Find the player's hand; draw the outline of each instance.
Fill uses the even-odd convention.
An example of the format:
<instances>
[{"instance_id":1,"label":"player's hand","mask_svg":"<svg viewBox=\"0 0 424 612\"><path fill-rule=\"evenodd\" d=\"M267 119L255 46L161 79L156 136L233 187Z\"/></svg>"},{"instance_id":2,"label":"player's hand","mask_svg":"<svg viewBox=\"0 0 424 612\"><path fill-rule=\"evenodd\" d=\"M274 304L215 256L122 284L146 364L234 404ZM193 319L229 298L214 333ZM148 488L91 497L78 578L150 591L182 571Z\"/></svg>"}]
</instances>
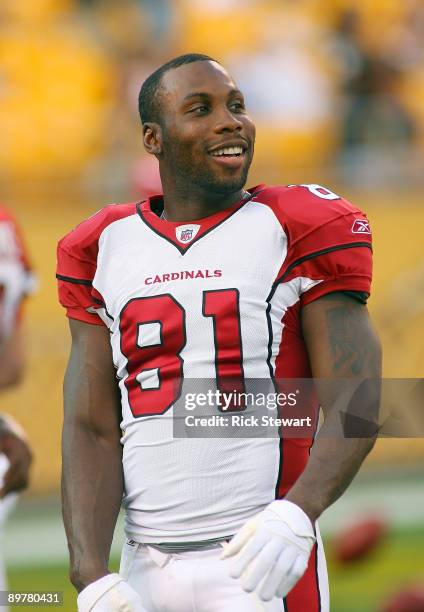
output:
<instances>
[{"instance_id":1,"label":"player's hand","mask_svg":"<svg viewBox=\"0 0 424 612\"><path fill-rule=\"evenodd\" d=\"M9 416L2 415L0 418L0 452L6 456L9 462L9 466L4 476L3 484L0 490L0 498L2 498L10 492L19 491L26 488L29 482L29 474L32 461L32 454L25 434L18 424Z\"/></svg>"},{"instance_id":2,"label":"player's hand","mask_svg":"<svg viewBox=\"0 0 424 612\"><path fill-rule=\"evenodd\" d=\"M78 612L145 612L140 596L118 573L111 573L101 578L90 584L79 593L77 600Z\"/></svg>"},{"instance_id":3,"label":"player's hand","mask_svg":"<svg viewBox=\"0 0 424 612\"><path fill-rule=\"evenodd\" d=\"M248 592L256 591L262 601L269 601L275 596L282 598L292 589L305 572L315 540L314 528L310 520L300 507L293 503L285 500L277 500L268 505L265 510L249 521L244 525L225 548L221 558L226 558L237 555L229 574L234 578L241 578L241 584L243 589Z\"/></svg>"}]
</instances>

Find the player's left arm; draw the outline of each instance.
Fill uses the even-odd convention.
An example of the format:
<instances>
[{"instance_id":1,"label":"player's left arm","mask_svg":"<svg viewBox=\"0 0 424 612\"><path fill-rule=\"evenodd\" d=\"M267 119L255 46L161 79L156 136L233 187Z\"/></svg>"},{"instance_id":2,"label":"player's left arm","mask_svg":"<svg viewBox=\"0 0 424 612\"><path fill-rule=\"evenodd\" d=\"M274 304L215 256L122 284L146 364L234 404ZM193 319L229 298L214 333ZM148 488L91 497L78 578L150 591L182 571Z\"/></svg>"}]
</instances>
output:
<instances>
[{"instance_id":1,"label":"player's left arm","mask_svg":"<svg viewBox=\"0 0 424 612\"><path fill-rule=\"evenodd\" d=\"M305 306L302 311L302 326L311 366L324 416L324 421L311 450L309 461L304 471L287 495L285 499L297 504L313 522L345 491L375 443L377 430L382 356L380 343L370 318L366 305L341 292L336 292L325 295ZM356 405L346 399L346 388L351 380L363 381L363 392L358 394Z\"/></svg>"},{"instance_id":2,"label":"player's left arm","mask_svg":"<svg viewBox=\"0 0 424 612\"><path fill-rule=\"evenodd\" d=\"M300 293L302 331L319 400L324 412L324 421L314 442L306 468L284 499L273 501L260 513L244 525L225 549L224 558L237 555L230 572L233 577L240 578L243 588L248 592L256 590L260 598L266 601L275 596L285 597L305 572L316 538L314 523L321 513L344 492L372 447L378 430L378 414L380 398L381 358L380 345L363 300L370 292L372 265L371 232L365 214L342 198L317 185L300 185L285 195L283 223L289 237L289 248L279 278L285 282L301 278L319 281Z\"/></svg>"},{"instance_id":3,"label":"player's left arm","mask_svg":"<svg viewBox=\"0 0 424 612\"><path fill-rule=\"evenodd\" d=\"M366 306L348 295L338 292L322 296L304 307L302 314L302 326L320 402L324 412L324 422L315 441L305 470L284 499L272 502L258 515L246 523L227 546L222 558L236 556L230 572L234 578L241 578L242 587L248 592L257 591L260 598L265 601L288 594L305 572L315 540L314 522L346 489L374 444L377 430L381 369L381 350L379 341L371 322ZM355 381L361 384L354 403L347 390Z\"/></svg>"}]
</instances>

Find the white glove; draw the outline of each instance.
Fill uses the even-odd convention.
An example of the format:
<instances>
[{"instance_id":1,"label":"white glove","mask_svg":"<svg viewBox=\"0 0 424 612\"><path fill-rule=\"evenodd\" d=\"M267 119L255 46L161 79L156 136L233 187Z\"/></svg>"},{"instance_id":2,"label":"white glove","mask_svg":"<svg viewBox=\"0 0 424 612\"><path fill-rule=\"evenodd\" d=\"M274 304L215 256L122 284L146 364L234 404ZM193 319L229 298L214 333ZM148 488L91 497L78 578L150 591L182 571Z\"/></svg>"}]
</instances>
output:
<instances>
[{"instance_id":1,"label":"white glove","mask_svg":"<svg viewBox=\"0 0 424 612\"><path fill-rule=\"evenodd\" d=\"M90 584L79 593L77 600L78 612L145 612L141 599L137 592L117 573L113 573L105 576Z\"/></svg>"},{"instance_id":2,"label":"white glove","mask_svg":"<svg viewBox=\"0 0 424 612\"><path fill-rule=\"evenodd\" d=\"M278 500L271 503L260 513L244 525L225 548L221 558L224 559L238 554L229 573L234 578L242 577L241 584L243 589L248 592L256 591L262 601L269 601L275 596L280 598L285 597L303 575L307 567L312 548L316 540L313 526L309 518L300 507L293 503L285 500Z\"/></svg>"}]
</instances>

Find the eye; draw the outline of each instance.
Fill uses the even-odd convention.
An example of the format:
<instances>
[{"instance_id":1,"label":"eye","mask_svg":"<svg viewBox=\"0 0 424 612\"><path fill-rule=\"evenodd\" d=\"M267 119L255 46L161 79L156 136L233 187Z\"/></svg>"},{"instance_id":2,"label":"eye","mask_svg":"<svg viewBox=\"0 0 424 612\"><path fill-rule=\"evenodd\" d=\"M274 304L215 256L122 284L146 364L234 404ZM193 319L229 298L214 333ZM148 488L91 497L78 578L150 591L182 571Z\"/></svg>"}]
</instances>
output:
<instances>
[{"instance_id":1,"label":"eye","mask_svg":"<svg viewBox=\"0 0 424 612\"><path fill-rule=\"evenodd\" d=\"M245 110L245 106L243 102L239 100L237 101L235 101L230 104L230 109L235 112L242 112Z\"/></svg>"},{"instance_id":2,"label":"eye","mask_svg":"<svg viewBox=\"0 0 424 612\"><path fill-rule=\"evenodd\" d=\"M207 106L203 105L198 105L198 106L191 108L188 112L192 114L200 115L205 114L209 110Z\"/></svg>"}]
</instances>

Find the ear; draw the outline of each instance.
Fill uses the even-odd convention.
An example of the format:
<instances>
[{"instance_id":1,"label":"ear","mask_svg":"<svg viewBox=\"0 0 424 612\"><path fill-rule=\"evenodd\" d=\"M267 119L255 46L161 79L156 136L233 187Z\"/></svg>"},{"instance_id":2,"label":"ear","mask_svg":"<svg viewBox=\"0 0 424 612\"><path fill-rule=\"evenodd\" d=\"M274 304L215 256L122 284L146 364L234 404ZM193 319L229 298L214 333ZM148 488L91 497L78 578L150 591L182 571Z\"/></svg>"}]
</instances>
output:
<instances>
[{"instance_id":1,"label":"ear","mask_svg":"<svg viewBox=\"0 0 424 612\"><path fill-rule=\"evenodd\" d=\"M145 150L150 154L157 156L160 156L162 152L162 131L161 126L157 123L145 123L143 126L143 142Z\"/></svg>"}]
</instances>

